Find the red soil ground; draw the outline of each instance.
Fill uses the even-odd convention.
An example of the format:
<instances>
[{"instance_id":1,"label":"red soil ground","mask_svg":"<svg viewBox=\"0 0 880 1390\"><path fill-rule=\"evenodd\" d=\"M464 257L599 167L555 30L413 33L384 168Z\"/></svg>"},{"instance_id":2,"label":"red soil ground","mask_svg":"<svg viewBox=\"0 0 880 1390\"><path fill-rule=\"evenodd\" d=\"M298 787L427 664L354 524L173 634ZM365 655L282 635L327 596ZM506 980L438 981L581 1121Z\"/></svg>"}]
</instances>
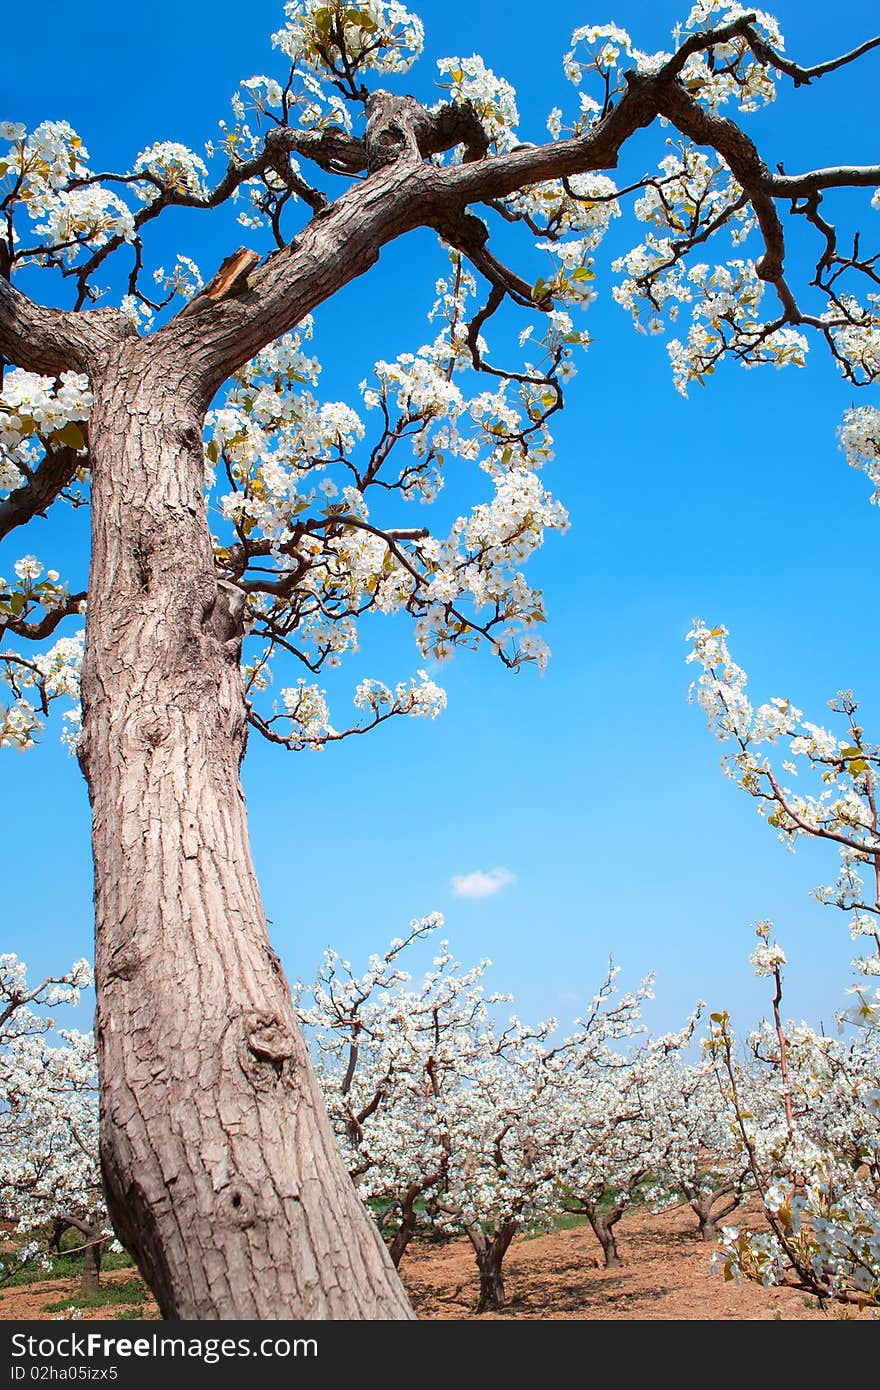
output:
<instances>
[{"instance_id":1,"label":"red soil ground","mask_svg":"<svg viewBox=\"0 0 880 1390\"><path fill-rule=\"evenodd\" d=\"M695 1220L689 1211L680 1209L656 1215L641 1210L626 1215L618 1228L622 1266L614 1270L600 1269L601 1251L588 1226L513 1242L505 1263L507 1306L502 1313L481 1316L510 1319L625 1320L796 1320L835 1317L798 1291L734 1285L710 1274L711 1248L695 1238ZM400 1270L419 1317L430 1321L473 1318L477 1287L473 1253L465 1238L441 1246L423 1243L412 1246ZM0 1291L0 1320L58 1318L45 1308L75 1294L75 1281L49 1279L38 1284ZM126 1310L120 1304L84 1310L83 1319L116 1318ZM119 1270L104 1276L108 1284L132 1279L132 1270ZM137 1306L148 1320L158 1315L150 1298Z\"/></svg>"}]
</instances>

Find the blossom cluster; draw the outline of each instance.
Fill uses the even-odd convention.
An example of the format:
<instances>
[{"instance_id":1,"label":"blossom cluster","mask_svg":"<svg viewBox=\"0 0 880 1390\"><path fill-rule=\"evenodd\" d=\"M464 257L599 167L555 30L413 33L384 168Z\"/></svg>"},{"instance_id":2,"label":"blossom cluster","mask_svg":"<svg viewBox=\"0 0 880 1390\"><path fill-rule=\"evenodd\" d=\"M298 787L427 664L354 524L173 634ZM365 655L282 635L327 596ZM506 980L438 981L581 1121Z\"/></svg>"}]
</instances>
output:
<instances>
[{"instance_id":1,"label":"blossom cluster","mask_svg":"<svg viewBox=\"0 0 880 1390\"><path fill-rule=\"evenodd\" d=\"M736 35L722 42L714 42L688 55L679 76L692 98L714 110L733 100L742 111L751 112L775 98L774 70L758 56L744 35ZM625 67L650 76L662 70L674 55L666 51L647 53L636 48L628 32L614 23L603 25L583 25L574 30L563 64L564 75L578 88L592 81L595 91L604 91L605 107L588 92L581 92L581 121L577 130L607 107L608 100L620 90ZM676 49L689 31L706 32L747 16L759 38L777 53L784 51L784 42L777 20L765 12L730 3L726 0L697 0L683 26L677 24L672 35Z\"/></svg>"},{"instance_id":2,"label":"blossom cluster","mask_svg":"<svg viewBox=\"0 0 880 1390\"><path fill-rule=\"evenodd\" d=\"M95 1055L91 1034L56 1027L55 1011L77 1004L82 990L92 986L92 971L85 960L77 961L69 971L29 985L25 965L12 954L0 956L0 1215L20 1232L37 1231L47 1220L66 1213L88 1218L97 1227L106 1227L98 1155L98 1112ZM44 1246L36 1239L18 1249L19 1264L32 1261L46 1263ZM15 1271L16 1267L0 1270L0 1279Z\"/></svg>"},{"instance_id":3,"label":"blossom cluster","mask_svg":"<svg viewBox=\"0 0 880 1390\"><path fill-rule=\"evenodd\" d=\"M715 1014L705 1047L726 1104L732 1138L763 1202L767 1228L724 1227L715 1261L729 1279L747 1278L765 1285L790 1284L842 1305L880 1307L880 1037L875 1018L863 1021L846 1036L832 1037L791 1021L783 1024L778 1012L785 952L769 937L770 923L758 925L759 944L751 958L758 975L771 975L775 981L774 1022L765 1021L746 1040L745 1059L736 1051L728 1015Z\"/></svg>"},{"instance_id":4,"label":"blossom cluster","mask_svg":"<svg viewBox=\"0 0 880 1390\"><path fill-rule=\"evenodd\" d=\"M65 446L83 454L85 464L86 440L84 426L92 406L92 396L87 376L66 371L56 378L12 368L5 371L0 388L0 495L5 495L21 486L39 462L46 448Z\"/></svg>"},{"instance_id":5,"label":"blossom cluster","mask_svg":"<svg viewBox=\"0 0 880 1390\"><path fill-rule=\"evenodd\" d=\"M730 657L725 627L710 628L698 619L688 637L693 645L687 661L698 663L703 670L691 689L717 738L730 747L722 762L725 773L756 800L758 809L789 849L802 838L830 841L838 851L840 865L837 883L816 889L817 897L850 913L851 934L870 948L852 962L857 972L870 980L880 974L880 838L876 790L880 764L880 749L867 740L857 719L858 705L850 691L841 691L829 706L842 731L837 733L807 719L791 701L777 696L755 708L749 698L746 673ZM777 766L766 750L787 745ZM810 778L816 786L801 789Z\"/></svg>"},{"instance_id":6,"label":"blossom cluster","mask_svg":"<svg viewBox=\"0 0 880 1390\"><path fill-rule=\"evenodd\" d=\"M695 98L711 109L716 109L733 100L742 111L751 112L775 100L775 72L757 56L744 37L736 36L689 57L682 72L682 80ZM726 0L697 0L686 19L685 30L702 32L747 16L760 38L778 54L784 53L784 38L777 19L765 11L730 3Z\"/></svg>"},{"instance_id":7,"label":"blossom cluster","mask_svg":"<svg viewBox=\"0 0 880 1390\"><path fill-rule=\"evenodd\" d=\"M344 0L288 0L285 6L287 24L273 35L273 43L295 63L300 59L318 72L335 71L344 66L348 72L370 70L383 74L407 72L423 49L424 29L420 20L396 0L360 0L354 5Z\"/></svg>"},{"instance_id":8,"label":"blossom cluster","mask_svg":"<svg viewBox=\"0 0 880 1390\"><path fill-rule=\"evenodd\" d=\"M71 702L65 711L62 739L71 753L75 751L81 723L79 682L84 646L84 630L62 637L37 652L25 655L9 647L0 650L0 680L11 692L13 700L7 707L0 706L0 747L13 747L21 751L31 747L42 730L51 702L61 699ZM29 620L33 613L42 613L49 622L55 616L64 616L71 609L71 595L56 570L45 571L42 562L32 555L25 555L14 563L15 583L0 578L0 634L6 628L27 637ZM84 603L76 603L76 612L84 609Z\"/></svg>"},{"instance_id":9,"label":"blossom cluster","mask_svg":"<svg viewBox=\"0 0 880 1390\"><path fill-rule=\"evenodd\" d=\"M447 99L459 104L467 103L477 116L492 148L501 154L509 150L518 142L517 130L519 119L515 90L507 80L499 77L487 67L479 55L474 54L468 57L448 57L437 60L437 67L442 79L439 85L449 93Z\"/></svg>"},{"instance_id":10,"label":"blossom cluster","mask_svg":"<svg viewBox=\"0 0 880 1390\"><path fill-rule=\"evenodd\" d=\"M463 389L473 361L465 329L467 305L477 286L455 253L450 276L440 279L431 316L437 336L415 352L380 361L361 385L362 409L338 401L321 403L315 392L321 365L310 350L311 320L271 346L236 374L225 401L208 415L205 465L219 495L212 504L222 526L216 540L217 562L233 582L247 584L246 632L264 644L257 657L246 656L248 691L255 697L272 683L276 661L294 650L312 673L337 666L358 644L364 614L408 612L422 658L444 659L457 647L487 644L509 665L546 664L547 650L537 630L545 620L542 594L525 577L524 566L550 532L566 529L567 512L542 483L539 470L553 454L547 416L558 403L558 380L572 373L571 352L585 340L561 310L545 315L542 340L523 334L529 358L526 371L470 395ZM325 690L304 675L283 685L274 707L254 711L255 725L270 737L293 747L318 747L355 729L338 730L327 707ZM454 519L446 535L395 523L401 502L431 502L442 488L450 459L475 464L485 477L488 496ZM362 684L354 698L373 725L393 714L435 715L444 704L440 688L425 676L390 693L384 682ZM233 490L219 491L221 477Z\"/></svg>"},{"instance_id":11,"label":"blossom cluster","mask_svg":"<svg viewBox=\"0 0 880 1390\"><path fill-rule=\"evenodd\" d=\"M880 411L874 406L867 405L860 407L853 407L845 412L839 432L840 444L849 465L864 472L874 489L871 499L873 503L880 505Z\"/></svg>"}]
</instances>

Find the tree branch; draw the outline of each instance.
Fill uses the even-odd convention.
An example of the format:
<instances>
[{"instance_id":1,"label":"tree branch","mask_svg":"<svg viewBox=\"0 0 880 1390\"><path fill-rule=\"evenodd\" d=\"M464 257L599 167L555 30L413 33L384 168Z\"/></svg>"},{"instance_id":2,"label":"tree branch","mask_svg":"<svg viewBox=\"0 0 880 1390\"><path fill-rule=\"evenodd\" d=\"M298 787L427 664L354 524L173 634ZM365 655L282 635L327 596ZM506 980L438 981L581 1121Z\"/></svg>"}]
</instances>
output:
<instances>
[{"instance_id":1,"label":"tree branch","mask_svg":"<svg viewBox=\"0 0 880 1390\"><path fill-rule=\"evenodd\" d=\"M87 464L87 457L70 448L47 450L43 459L26 483L9 494L7 498L0 500L0 541L17 527L26 523L36 515L43 515L63 490L73 479L78 469Z\"/></svg>"},{"instance_id":2,"label":"tree branch","mask_svg":"<svg viewBox=\"0 0 880 1390\"><path fill-rule=\"evenodd\" d=\"M0 636L8 632L18 637L33 641L43 640L51 635L66 617L80 613L81 605L87 600L87 595L84 591L74 594L68 595L63 604L53 608L38 622L30 622L10 617L0 624ZM5 659L0 654L0 660Z\"/></svg>"},{"instance_id":3,"label":"tree branch","mask_svg":"<svg viewBox=\"0 0 880 1390\"><path fill-rule=\"evenodd\" d=\"M66 370L89 373L100 359L113 350L123 338L137 336L135 329L120 311L108 308L77 313L45 308L36 304L0 276L0 356L27 370L48 375L57 375Z\"/></svg>"}]
</instances>

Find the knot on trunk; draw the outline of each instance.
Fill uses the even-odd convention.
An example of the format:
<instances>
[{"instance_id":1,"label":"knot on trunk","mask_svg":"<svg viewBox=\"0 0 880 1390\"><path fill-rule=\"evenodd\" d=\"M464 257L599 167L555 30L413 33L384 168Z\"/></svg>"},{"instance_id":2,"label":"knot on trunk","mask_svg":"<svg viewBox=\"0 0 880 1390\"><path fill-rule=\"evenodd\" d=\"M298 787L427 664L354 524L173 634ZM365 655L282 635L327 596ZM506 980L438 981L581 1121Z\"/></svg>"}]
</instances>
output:
<instances>
[{"instance_id":1,"label":"knot on trunk","mask_svg":"<svg viewBox=\"0 0 880 1390\"><path fill-rule=\"evenodd\" d=\"M366 101L367 122L365 139L368 169L372 172L394 163L403 157L419 163L422 158L421 142L427 134L431 119L424 107L411 96L399 97L380 89L370 95Z\"/></svg>"},{"instance_id":2,"label":"knot on trunk","mask_svg":"<svg viewBox=\"0 0 880 1390\"><path fill-rule=\"evenodd\" d=\"M245 1021L248 1046L255 1057L273 1062L282 1062L293 1055L295 1047L293 1035L289 1028L277 1015L261 1012L254 1012L247 1015Z\"/></svg>"},{"instance_id":3,"label":"knot on trunk","mask_svg":"<svg viewBox=\"0 0 880 1390\"><path fill-rule=\"evenodd\" d=\"M295 1054L296 1040L290 1026L276 1014L264 1011L253 1011L244 1016L244 1045L239 1054L242 1067L257 1090L270 1090L283 1077L286 1065Z\"/></svg>"},{"instance_id":4,"label":"knot on trunk","mask_svg":"<svg viewBox=\"0 0 880 1390\"><path fill-rule=\"evenodd\" d=\"M243 617L246 604L246 595L238 586L228 581L221 579L216 582L216 589L207 606L205 627L223 646L228 655L237 662L240 655L240 648L244 632Z\"/></svg>"},{"instance_id":5,"label":"knot on trunk","mask_svg":"<svg viewBox=\"0 0 880 1390\"><path fill-rule=\"evenodd\" d=\"M172 726L170 717L166 711L151 706L147 711L139 715L133 720L130 731L134 747L142 750L153 751L171 738Z\"/></svg>"},{"instance_id":6,"label":"knot on trunk","mask_svg":"<svg viewBox=\"0 0 880 1390\"><path fill-rule=\"evenodd\" d=\"M483 158L488 153L489 141L476 112L469 102L449 104L432 113L410 96L399 97L381 89L371 93L366 102L367 123L365 137L368 170L372 172L394 163L403 158L415 162L462 144L465 148L465 162Z\"/></svg>"},{"instance_id":7,"label":"knot on trunk","mask_svg":"<svg viewBox=\"0 0 880 1390\"><path fill-rule=\"evenodd\" d=\"M109 976L127 981L131 980L140 968L143 962L142 954L138 946L134 941L130 941L112 953L108 967Z\"/></svg>"},{"instance_id":8,"label":"knot on trunk","mask_svg":"<svg viewBox=\"0 0 880 1390\"><path fill-rule=\"evenodd\" d=\"M247 1229L253 1227L262 1214L255 1194L250 1186L237 1178L220 1194L219 1201L220 1214L224 1223L239 1229Z\"/></svg>"}]
</instances>

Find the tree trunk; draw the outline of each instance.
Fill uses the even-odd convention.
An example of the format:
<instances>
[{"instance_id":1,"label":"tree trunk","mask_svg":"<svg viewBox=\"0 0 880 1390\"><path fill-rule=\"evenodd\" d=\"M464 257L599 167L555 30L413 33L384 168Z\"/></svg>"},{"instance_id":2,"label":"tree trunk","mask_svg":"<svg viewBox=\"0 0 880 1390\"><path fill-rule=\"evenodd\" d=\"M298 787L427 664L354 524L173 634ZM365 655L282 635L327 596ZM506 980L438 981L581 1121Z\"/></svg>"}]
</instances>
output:
<instances>
[{"instance_id":1,"label":"tree trunk","mask_svg":"<svg viewBox=\"0 0 880 1390\"><path fill-rule=\"evenodd\" d=\"M715 1242L718 1238L718 1223L723 1221L739 1206L739 1196L733 1188L720 1188L704 1197L692 1199L690 1204L697 1217L699 1238L706 1242ZM730 1199L722 1208L714 1211L714 1207L726 1197Z\"/></svg>"},{"instance_id":2,"label":"tree trunk","mask_svg":"<svg viewBox=\"0 0 880 1390\"><path fill-rule=\"evenodd\" d=\"M53 1220L52 1227L52 1231L47 1245L48 1253L57 1257L61 1252L61 1240L65 1231L68 1227L69 1223L62 1218L57 1217Z\"/></svg>"},{"instance_id":3,"label":"tree trunk","mask_svg":"<svg viewBox=\"0 0 880 1390\"><path fill-rule=\"evenodd\" d=\"M711 1211L715 1200L715 1193L710 1198L692 1200L690 1204L697 1217L698 1223L698 1237L705 1242L714 1242L717 1237L717 1228Z\"/></svg>"},{"instance_id":4,"label":"tree trunk","mask_svg":"<svg viewBox=\"0 0 880 1390\"><path fill-rule=\"evenodd\" d=\"M48 1250L57 1257L62 1253L61 1240L68 1229L76 1230L82 1238L80 1245L83 1255L83 1265L80 1278L80 1295L88 1298L99 1291L103 1251L107 1239L103 1234L103 1224L93 1214L85 1218L72 1215L62 1215L54 1219Z\"/></svg>"},{"instance_id":5,"label":"tree trunk","mask_svg":"<svg viewBox=\"0 0 880 1390\"><path fill-rule=\"evenodd\" d=\"M605 1268L614 1268L619 1267L621 1262L612 1223L603 1217L588 1211L587 1215L591 1226L602 1248Z\"/></svg>"},{"instance_id":6,"label":"tree trunk","mask_svg":"<svg viewBox=\"0 0 880 1390\"><path fill-rule=\"evenodd\" d=\"M415 1198L407 1194L402 1205L400 1224L389 1246L389 1254L395 1269L398 1269L401 1261L415 1232L417 1217L415 1206Z\"/></svg>"},{"instance_id":7,"label":"tree trunk","mask_svg":"<svg viewBox=\"0 0 880 1390\"><path fill-rule=\"evenodd\" d=\"M710 1213L704 1213L698 1209L697 1213L698 1221L698 1230L699 1238L705 1242L714 1242L717 1238L717 1228L713 1219Z\"/></svg>"},{"instance_id":8,"label":"tree trunk","mask_svg":"<svg viewBox=\"0 0 880 1390\"><path fill-rule=\"evenodd\" d=\"M344 1167L293 1015L289 987L270 944L250 854L239 768L246 740L246 712L239 670L240 626L231 590L217 584L203 497L202 423L205 402L195 401L165 336L120 345L111 380L97 381L91 427L93 544L83 688L82 761L92 800L96 914L97 1040L101 1081L101 1153L109 1210L120 1237L135 1256L167 1319L410 1318L413 1313L383 1244Z\"/></svg>"},{"instance_id":9,"label":"tree trunk","mask_svg":"<svg viewBox=\"0 0 880 1390\"><path fill-rule=\"evenodd\" d=\"M485 1257L478 1260L480 1279L480 1290L477 1310L478 1314L488 1311L497 1311L503 1309L505 1302L505 1291L503 1275L503 1262L491 1248Z\"/></svg>"},{"instance_id":10,"label":"tree trunk","mask_svg":"<svg viewBox=\"0 0 880 1390\"><path fill-rule=\"evenodd\" d=\"M480 1280L480 1290L476 1313L480 1314L487 1311L500 1311L505 1305L505 1290L503 1274L503 1261L517 1227L516 1222L503 1224L494 1237L490 1238L477 1228L468 1228L468 1234L475 1251Z\"/></svg>"},{"instance_id":11,"label":"tree trunk","mask_svg":"<svg viewBox=\"0 0 880 1390\"><path fill-rule=\"evenodd\" d=\"M98 1227L92 1227L86 1235L80 1284L80 1293L85 1299L99 1293L103 1249L105 1241Z\"/></svg>"}]
</instances>

